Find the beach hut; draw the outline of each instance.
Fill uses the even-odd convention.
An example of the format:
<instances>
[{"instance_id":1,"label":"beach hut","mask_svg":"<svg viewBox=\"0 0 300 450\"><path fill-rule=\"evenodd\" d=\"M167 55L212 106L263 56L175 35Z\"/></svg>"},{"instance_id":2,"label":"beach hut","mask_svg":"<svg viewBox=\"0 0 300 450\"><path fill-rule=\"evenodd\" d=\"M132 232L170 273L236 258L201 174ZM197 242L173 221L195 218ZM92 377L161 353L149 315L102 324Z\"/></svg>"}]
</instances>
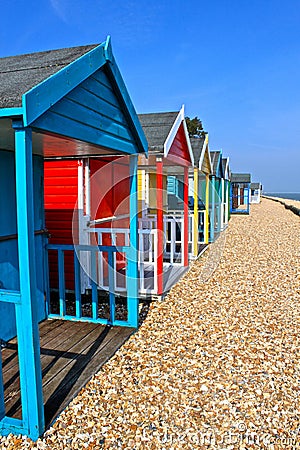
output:
<instances>
[{"instance_id":1,"label":"beach hut","mask_svg":"<svg viewBox=\"0 0 300 450\"><path fill-rule=\"evenodd\" d=\"M262 185L259 183L251 183L250 186L250 192L251 190L250 197L250 204L259 204L261 201Z\"/></svg>"},{"instance_id":2,"label":"beach hut","mask_svg":"<svg viewBox=\"0 0 300 450\"><path fill-rule=\"evenodd\" d=\"M70 324L70 328L65 330L65 336L80 321L80 346L86 328L100 324L117 324L125 327L136 327L138 323L137 187L137 155L146 151L147 143L112 52L108 38L103 44L42 52L0 59L0 178L2 197L0 204L0 216L6 220L0 220L0 338L2 343L16 335L15 342L1 351L0 366L0 434L26 434L35 440L44 431L45 423L44 394L49 392L50 380L46 391L42 389L42 365L40 357L39 321L51 317L64 319L63 324ZM53 177L53 200L62 190L61 203L57 210L64 209L68 216L63 226L69 226L70 215L68 209L73 207L74 193L69 187L68 170L73 171L74 177L78 179L77 163L88 157L117 158L124 155L128 158L129 220L129 241L124 245L77 245L76 241L67 243L55 243L55 234L49 245L45 228L44 187L44 160L67 161L66 167L56 167L58 177ZM92 315L84 316L81 306L80 252L93 255L92 261L99 261L102 252L106 252L108 261L110 316L106 319L100 319L97 314L97 287L95 278L91 280L92 292ZM125 257L128 282L126 300L128 309L127 320L115 321L114 262L119 252ZM58 312L52 316L49 289L48 252L57 253L58 299ZM75 308L71 314L67 312L64 261L64 253L70 253L73 259L75 292L74 297ZM62 370L52 377L54 390L46 402L48 406L57 399L66 374L66 370ZM55 336L55 328L62 320L48 320L45 329L45 337L51 332L56 342L60 343L60 335ZM76 231L80 232L78 209L82 200L78 199L73 216ZM68 386L68 393L82 370L82 358L77 372L73 370L73 384ZM53 370L53 361L43 368L43 374ZM43 360L54 357L50 351ZM96 269L96 262L91 271L90 279ZM15 368L14 357L17 361Z\"/></svg>"},{"instance_id":3,"label":"beach hut","mask_svg":"<svg viewBox=\"0 0 300 450\"><path fill-rule=\"evenodd\" d=\"M190 138L194 159L194 170L192 175L189 180L189 199L191 214L190 237L191 257L196 258L204 249L209 241L209 197L210 183L209 178L212 172L212 168L208 143L208 133L206 135L198 138L194 137Z\"/></svg>"},{"instance_id":4,"label":"beach hut","mask_svg":"<svg viewBox=\"0 0 300 450\"><path fill-rule=\"evenodd\" d=\"M250 210L250 191L251 175L248 173L231 173L231 184L230 203L231 201L230 211L232 214L236 213L245 214L249 214Z\"/></svg>"},{"instance_id":5,"label":"beach hut","mask_svg":"<svg viewBox=\"0 0 300 450\"><path fill-rule=\"evenodd\" d=\"M212 173L210 177L210 223L209 238L209 242L214 242L219 235L221 231L222 215L222 207L223 203L222 198L222 179L224 179L223 169L222 162L222 151L211 151L210 154L212 166Z\"/></svg>"},{"instance_id":6,"label":"beach hut","mask_svg":"<svg viewBox=\"0 0 300 450\"><path fill-rule=\"evenodd\" d=\"M229 159L228 157L226 158L222 158L222 162L223 174L224 178L222 178L221 183L222 202L221 223L221 229L222 231L227 227L229 219L230 201L230 172Z\"/></svg>"},{"instance_id":7,"label":"beach hut","mask_svg":"<svg viewBox=\"0 0 300 450\"><path fill-rule=\"evenodd\" d=\"M184 106L180 111L159 113L139 114L139 118L146 136L149 147L149 155L147 160L142 154L139 158L139 216L140 294L150 295L154 298L159 298L165 294L187 269L189 263L188 252L189 231L188 184L189 170L192 170L193 156L184 115Z\"/></svg>"}]
</instances>

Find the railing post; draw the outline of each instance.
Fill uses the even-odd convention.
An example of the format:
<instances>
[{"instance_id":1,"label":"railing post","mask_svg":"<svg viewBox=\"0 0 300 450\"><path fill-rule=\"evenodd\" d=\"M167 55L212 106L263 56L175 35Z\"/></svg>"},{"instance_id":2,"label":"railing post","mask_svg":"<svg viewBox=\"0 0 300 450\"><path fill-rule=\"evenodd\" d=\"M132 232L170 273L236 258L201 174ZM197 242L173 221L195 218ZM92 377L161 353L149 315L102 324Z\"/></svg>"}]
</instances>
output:
<instances>
[{"instance_id":1,"label":"railing post","mask_svg":"<svg viewBox=\"0 0 300 450\"><path fill-rule=\"evenodd\" d=\"M16 191L19 270L21 305L16 305L16 314L19 360L21 400L22 404L22 419L25 427L28 427L28 434L35 441L44 430L44 416L39 336L36 289L35 253L34 230L34 209L33 200L34 196L33 185L32 146L32 134L30 129L24 128L21 121L14 121L13 126L15 133Z\"/></svg>"},{"instance_id":2,"label":"railing post","mask_svg":"<svg viewBox=\"0 0 300 450\"><path fill-rule=\"evenodd\" d=\"M210 221L210 242L214 242L214 237L215 217L215 177L216 176L212 175L211 180L211 202Z\"/></svg>"},{"instance_id":3,"label":"railing post","mask_svg":"<svg viewBox=\"0 0 300 450\"><path fill-rule=\"evenodd\" d=\"M198 184L199 186L198 168L194 168L194 206L193 223L192 248L193 256L196 257L198 256L198 252L199 232L199 221L198 206L198 202L199 194L198 196L199 188Z\"/></svg>"},{"instance_id":4,"label":"railing post","mask_svg":"<svg viewBox=\"0 0 300 450\"><path fill-rule=\"evenodd\" d=\"M164 231L163 214L163 160L159 156L156 160L156 180L157 210L157 258L156 262L157 268L157 294L162 296L163 292L163 250Z\"/></svg>"},{"instance_id":5,"label":"railing post","mask_svg":"<svg viewBox=\"0 0 300 450\"><path fill-rule=\"evenodd\" d=\"M184 241L183 256L183 264L186 268L189 264L188 257L188 218L189 214L188 203L188 167L185 167L184 170L184 228L184 238L183 243Z\"/></svg>"},{"instance_id":6,"label":"railing post","mask_svg":"<svg viewBox=\"0 0 300 450\"><path fill-rule=\"evenodd\" d=\"M127 279L127 290L128 312L128 321L136 328L138 327L139 309L138 286L138 212L138 205L137 182L137 155L131 155L129 164L130 166L130 197L129 201L130 215L130 249L127 255L128 260Z\"/></svg>"},{"instance_id":7,"label":"railing post","mask_svg":"<svg viewBox=\"0 0 300 450\"><path fill-rule=\"evenodd\" d=\"M2 363L1 350L1 346L0 349L0 421L2 420L5 415L5 410L4 393L3 381L2 368Z\"/></svg>"},{"instance_id":8,"label":"railing post","mask_svg":"<svg viewBox=\"0 0 300 450\"><path fill-rule=\"evenodd\" d=\"M204 227L204 243L208 244L209 242L209 214L210 216L209 209L210 194L209 191L209 174L206 174L205 187L205 208Z\"/></svg>"}]
</instances>

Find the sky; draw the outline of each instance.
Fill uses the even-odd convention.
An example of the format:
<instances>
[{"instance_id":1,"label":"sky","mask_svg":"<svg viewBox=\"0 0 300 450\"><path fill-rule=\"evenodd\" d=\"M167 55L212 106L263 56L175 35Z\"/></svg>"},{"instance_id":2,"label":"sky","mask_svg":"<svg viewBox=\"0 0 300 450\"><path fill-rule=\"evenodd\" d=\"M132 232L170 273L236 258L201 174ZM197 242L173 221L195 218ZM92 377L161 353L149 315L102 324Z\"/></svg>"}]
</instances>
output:
<instances>
[{"instance_id":1,"label":"sky","mask_svg":"<svg viewBox=\"0 0 300 450\"><path fill-rule=\"evenodd\" d=\"M100 43L110 34L114 54L134 105L138 113L179 110L184 103L187 116L201 118L205 130L209 133L210 150L222 150L224 156L229 156L232 172L251 172L253 182L259 181L263 184L265 192L300 192L300 0L206 0L109 0L1 0L0 57L73 46Z\"/></svg>"}]
</instances>

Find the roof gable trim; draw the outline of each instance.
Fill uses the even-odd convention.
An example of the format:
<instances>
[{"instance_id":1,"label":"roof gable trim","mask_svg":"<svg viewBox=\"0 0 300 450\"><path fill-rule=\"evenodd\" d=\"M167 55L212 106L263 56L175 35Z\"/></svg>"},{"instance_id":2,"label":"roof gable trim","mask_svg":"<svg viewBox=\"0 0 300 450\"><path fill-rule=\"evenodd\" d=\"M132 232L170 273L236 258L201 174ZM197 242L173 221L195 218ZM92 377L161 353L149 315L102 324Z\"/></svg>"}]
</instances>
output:
<instances>
[{"instance_id":1,"label":"roof gable trim","mask_svg":"<svg viewBox=\"0 0 300 450\"><path fill-rule=\"evenodd\" d=\"M211 174L212 172L212 164L209 150L208 143L208 134L206 134L201 153L199 161L199 167L198 165L199 170L201 170L203 162L205 156L206 154L208 159L209 165L209 170Z\"/></svg>"},{"instance_id":2,"label":"roof gable trim","mask_svg":"<svg viewBox=\"0 0 300 450\"><path fill-rule=\"evenodd\" d=\"M192 165L194 165L194 158L191 145L185 120L184 111L184 105L182 105L182 107L179 112L177 117L170 131L164 144L164 157L167 157L177 133L182 122L183 126L187 144L189 152L189 154Z\"/></svg>"},{"instance_id":3,"label":"roof gable trim","mask_svg":"<svg viewBox=\"0 0 300 450\"><path fill-rule=\"evenodd\" d=\"M27 126L33 122L67 94L106 63L106 59L105 44L107 41L103 44L101 44L80 57L31 89L22 96L22 101L24 112L24 125Z\"/></svg>"}]
</instances>

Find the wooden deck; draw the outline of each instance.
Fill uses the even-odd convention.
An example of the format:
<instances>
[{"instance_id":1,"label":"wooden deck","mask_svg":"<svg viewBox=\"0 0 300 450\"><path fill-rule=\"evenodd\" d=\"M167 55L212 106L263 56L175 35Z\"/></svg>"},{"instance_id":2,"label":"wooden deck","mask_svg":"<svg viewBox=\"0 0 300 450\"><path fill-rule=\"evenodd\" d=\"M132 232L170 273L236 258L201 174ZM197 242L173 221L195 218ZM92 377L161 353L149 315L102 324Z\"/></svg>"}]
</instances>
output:
<instances>
[{"instance_id":1,"label":"wooden deck","mask_svg":"<svg viewBox=\"0 0 300 450\"><path fill-rule=\"evenodd\" d=\"M41 363L42 367L43 388L46 428L77 394L87 382L130 336L134 330L126 327L113 327L81 322L73 322L61 320L46 320L40 324ZM3 379L4 377L6 415L12 417L21 418L21 410L17 345L16 339L8 343L6 348L2 349Z\"/></svg>"}]
</instances>

